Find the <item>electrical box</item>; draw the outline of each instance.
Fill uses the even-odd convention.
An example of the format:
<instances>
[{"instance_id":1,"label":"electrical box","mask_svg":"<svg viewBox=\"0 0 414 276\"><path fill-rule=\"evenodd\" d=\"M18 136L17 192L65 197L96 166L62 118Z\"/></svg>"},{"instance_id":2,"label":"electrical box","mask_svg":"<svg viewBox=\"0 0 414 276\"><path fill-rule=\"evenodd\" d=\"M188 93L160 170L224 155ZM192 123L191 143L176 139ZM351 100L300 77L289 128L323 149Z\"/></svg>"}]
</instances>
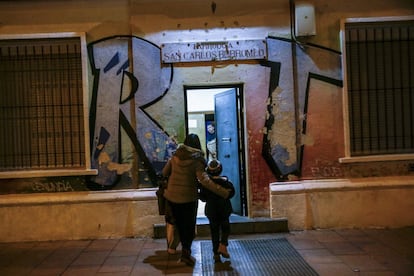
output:
<instances>
[{"instance_id":1,"label":"electrical box","mask_svg":"<svg viewBox=\"0 0 414 276\"><path fill-rule=\"evenodd\" d=\"M301 1L297 2L295 2L295 35L298 36L311 36L316 35L315 12L315 10L313 4L307 2Z\"/></svg>"}]
</instances>

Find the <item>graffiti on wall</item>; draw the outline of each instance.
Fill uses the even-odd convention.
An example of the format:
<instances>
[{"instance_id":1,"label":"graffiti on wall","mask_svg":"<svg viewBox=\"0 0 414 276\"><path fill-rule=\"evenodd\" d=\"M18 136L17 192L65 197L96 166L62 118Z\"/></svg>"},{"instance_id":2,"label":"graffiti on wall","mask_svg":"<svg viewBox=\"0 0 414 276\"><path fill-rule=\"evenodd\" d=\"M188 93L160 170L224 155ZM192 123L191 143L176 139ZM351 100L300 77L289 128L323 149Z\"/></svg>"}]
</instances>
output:
<instances>
[{"instance_id":1,"label":"graffiti on wall","mask_svg":"<svg viewBox=\"0 0 414 276\"><path fill-rule=\"evenodd\" d=\"M136 173L140 183L146 183L150 186L154 186L156 182L156 175L171 153L170 149L174 142L163 129L144 109L160 100L168 90L172 79L172 66L160 66L160 48L146 40L132 36L117 36L99 40L88 45L88 52L94 78L90 112L91 154L91 166L98 169L98 175L90 178L91 187L112 187L117 184L120 175L125 172ZM138 160L136 162L138 168L132 170L134 154L125 154L124 143L126 137L132 144Z\"/></svg>"},{"instance_id":2,"label":"graffiti on wall","mask_svg":"<svg viewBox=\"0 0 414 276\"><path fill-rule=\"evenodd\" d=\"M176 148L176 143L157 121L153 119L146 109L161 100L169 90L173 79L173 66L161 63L161 49L149 41L133 36L115 36L92 42L88 46L89 59L93 76L93 85L90 101L90 132L91 159L92 167L98 169L98 175L90 177L74 177L15 180L0 180L0 193L53 192L82 191L87 189L128 188L134 177L141 187L154 187L156 175L160 170ZM339 164L337 160L343 153L342 98L341 53L313 45L302 45L285 38L268 37L266 41L268 52L267 60L263 60L260 65L269 68L269 90L265 109L256 111L265 117L262 146L257 142L257 148L270 169L264 171L261 163L256 161L255 145L249 147L251 187L253 196L252 200L258 204L269 200L267 194L270 171L279 180L286 180L293 176L305 178L323 178L356 177L374 175L383 175L388 172L382 167L391 163L351 165ZM391 171L405 174L410 171L408 162L399 162ZM246 116L257 118L263 123L262 116L246 113ZM246 101L249 106L249 97L256 97L254 93L246 93ZM247 111L255 107L248 106Z\"/></svg>"},{"instance_id":3,"label":"graffiti on wall","mask_svg":"<svg viewBox=\"0 0 414 276\"><path fill-rule=\"evenodd\" d=\"M131 168L133 161L122 156L123 150L122 135L126 136L132 143L139 159L136 163L140 183L156 183L155 176L170 155L167 144L173 146L174 142L158 123L145 111L145 107L149 106L161 99L168 90L172 80L173 72L172 66L160 66L160 48L145 40L131 36L117 36L96 41L88 45L90 59L94 80L91 103L90 124L92 157L91 155L92 167L98 169L99 173L90 180L98 186L113 187L117 182L121 173L135 171ZM307 108L311 79L317 79L341 87L340 73L340 53L315 46L305 47L295 44L290 40L269 37L267 41L268 59L261 64L270 68L268 108L263 111L266 115L263 140L262 155L274 175L280 180L286 180L290 174L299 175L303 163L304 143L301 138L306 132Z\"/></svg>"},{"instance_id":4,"label":"graffiti on wall","mask_svg":"<svg viewBox=\"0 0 414 276\"><path fill-rule=\"evenodd\" d=\"M267 41L268 45L269 58L265 65L271 68L271 73L269 87L269 95L264 130L262 155L278 180L287 180L292 175L300 176L303 158L304 144L302 137L306 135L306 130L308 99L310 93L309 86L312 79L317 79L342 88L341 73L341 57L339 52L311 45L300 45L286 39L269 37ZM341 95L338 90L337 95Z\"/></svg>"},{"instance_id":5,"label":"graffiti on wall","mask_svg":"<svg viewBox=\"0 0 414 276\"><path fill-rule=\"evenodd\" d=\"M75 191L75 190L72 186L71 182L63 179L55 182L49 182L49 181L44 183L42 182L36 181L32 183L32 188L34 192L68 192Z\"/></svg>"},{"instance_id":6,"label":"graffiti on wall","mask_svg":"<svg viewBox=\"0 0 414 276\"><path fill-rule=\"evenodd\" d=\"M19 179L21 178L11 179L3 179L0 182L0 194L15 194L38 193L55 193L64 192L83 191L87 191L88 189L85 184L85 178L82 176L69 176L67 177L49 177L27 178Z\"/></svg>"}]
</instances>

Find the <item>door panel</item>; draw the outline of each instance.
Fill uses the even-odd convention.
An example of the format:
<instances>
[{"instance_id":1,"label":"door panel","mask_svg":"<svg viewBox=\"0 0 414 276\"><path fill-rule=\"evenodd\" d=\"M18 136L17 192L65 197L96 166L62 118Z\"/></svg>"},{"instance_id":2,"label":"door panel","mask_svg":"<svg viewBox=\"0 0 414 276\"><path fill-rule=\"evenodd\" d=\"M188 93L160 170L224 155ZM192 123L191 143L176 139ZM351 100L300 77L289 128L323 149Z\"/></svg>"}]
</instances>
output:
<instances>
[{"instance_id":1,"label":"door panel","mask_svg":"<svg viewBox=\"0 0 414 276\"><path fill-rule=\"evenodd\" d=\"M240 182L240 171L239 141L238 118L238 109L236 89L235 88L215 95L215 114L216 124L217 146L217 153L218 159L223 165L223 175L227 176L234 186L236 191L235 195L231 200L234 213L241 215L243 214L242 209Z\"/></svg>"}]
</instances>

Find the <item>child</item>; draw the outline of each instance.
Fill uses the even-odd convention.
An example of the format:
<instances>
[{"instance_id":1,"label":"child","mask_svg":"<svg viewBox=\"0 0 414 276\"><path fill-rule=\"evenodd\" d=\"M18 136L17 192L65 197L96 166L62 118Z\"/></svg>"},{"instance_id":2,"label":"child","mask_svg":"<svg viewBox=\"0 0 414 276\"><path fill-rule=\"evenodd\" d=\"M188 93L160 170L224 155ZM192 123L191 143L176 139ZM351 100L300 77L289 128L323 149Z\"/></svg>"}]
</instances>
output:
<instances>
[{"instance_id":1,"label":"child","mask_svg":"<svg viewBox=\"0 0 414 276\"><path fill-rule=\"evenodd\" d=\"M209 222L213 247L214 261L217 262L221 262L220 255L226 258L231 258L227 250L228 243L228 239L230 232L230 226L229 217L233 210L231 205L230 198L234 196L235 190L233 185L226 176L220 176L222 169L221 163L217 160L213 160L208 163L206 170L212 180L226 189L230 190L229 198L225 199L216 195L209 190L201 188L200 195L200 199L206 202L205 207L205 214L209 220Z\"/></svg>"}]
</instances>

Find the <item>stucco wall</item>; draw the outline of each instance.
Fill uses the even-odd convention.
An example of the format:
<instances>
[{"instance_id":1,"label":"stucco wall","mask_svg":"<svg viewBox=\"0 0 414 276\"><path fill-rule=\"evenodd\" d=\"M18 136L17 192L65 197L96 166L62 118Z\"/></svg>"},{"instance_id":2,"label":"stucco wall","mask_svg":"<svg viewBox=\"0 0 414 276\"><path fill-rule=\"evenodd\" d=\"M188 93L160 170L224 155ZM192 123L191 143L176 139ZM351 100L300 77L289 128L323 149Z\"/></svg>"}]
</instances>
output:
<instances>
[{"instance_id":1,"label":"stucco wall","mask_svg":"<svg viewBox=\"0 0 414 276\"><path fill-rule=\"evenodd\" d=\"M414 207L414 177L371 177L369 178L346 179L312 180L296 182L274 183L270 185L270 197L272 212L272 217L284 217L288 219L288 226L290 230L341 228L394 228L414 225L414 215L411 211Z\"/></svg>"},{"instance_id":2,"label":"stucco wall","mask_svg":"<svg viewBox=\"0 0 414 276\"><path fill-rule=\"evenodd\" d=\"M129 237L153 237L153 225L164 222L163 216L158 216L158 206L154 190L129 191L124 189L123 191L80 192L58 193L53 194L7 195L0 197L0 216L2 220L2 226L0 230L0 242L61 240L98 239Z\"/></svg>"}]
</instances>

